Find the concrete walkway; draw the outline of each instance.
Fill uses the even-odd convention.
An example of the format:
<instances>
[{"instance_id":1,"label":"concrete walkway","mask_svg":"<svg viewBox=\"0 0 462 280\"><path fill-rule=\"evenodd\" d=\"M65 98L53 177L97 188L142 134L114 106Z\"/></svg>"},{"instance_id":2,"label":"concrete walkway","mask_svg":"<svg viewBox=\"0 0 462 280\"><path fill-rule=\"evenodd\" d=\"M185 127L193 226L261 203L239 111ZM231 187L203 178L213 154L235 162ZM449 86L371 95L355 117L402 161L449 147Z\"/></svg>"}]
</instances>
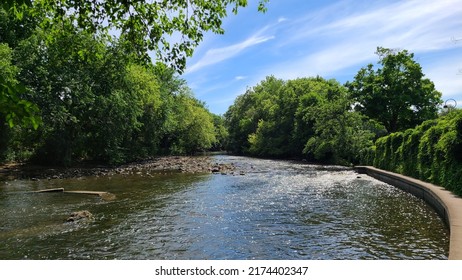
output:
<instances>
[{"instance_id":1,"label":"concrete walkway","mask_svg":"<svg viewBox=\"0 0 462 280\"><path fill-rule=\"evenodd\" d=\"M358 166L354 168L360 173L366 174L377 179L397 187L422 199L432 206L447 224L450 230L449 259L452 260L462 260L462 198L443 188L426 182L392 172L386 171L369 166Z\"/></svg>"}]
</instances>

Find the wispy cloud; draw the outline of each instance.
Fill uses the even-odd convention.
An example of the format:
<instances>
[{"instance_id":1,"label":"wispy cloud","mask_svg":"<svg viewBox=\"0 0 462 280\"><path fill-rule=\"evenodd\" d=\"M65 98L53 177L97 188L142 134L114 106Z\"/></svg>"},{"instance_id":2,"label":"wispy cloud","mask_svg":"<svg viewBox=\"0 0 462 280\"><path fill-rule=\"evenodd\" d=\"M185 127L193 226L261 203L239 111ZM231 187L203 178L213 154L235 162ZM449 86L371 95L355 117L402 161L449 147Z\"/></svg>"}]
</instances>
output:
<instances>
[{"instance_id":1,"label":"wispy cloud","mask_svg":"<svg viewBox=\"0 0 462 280\"><path fill-rule=\"evenodd\" d=\"M208 40L189 62L186 74L188 81L195 84L195 91L206 100L207 104L213 104L216 112L224 111L226 104L230 105L236 96L244 93L247 87L256 85L269 75L284 79L319 75L329 78L336 78L341 82L352 79L359 69L369 63L377 62L378 58L375 53L377 47L405 49L415 54L415 58L423 67L424 74L435 83L438 90L443 92L443 98L452 98L462 100L462 76L457 74L462 65L462 41L452 42L451 37L462 40L462 0L348 0L328 1L316 0L310 1L296 0L297 5L287 6L287 3L274 2L274 6L280 5L281 10L269 10L265 17L258 17L258 22L251 13L236 16L228 27L231 31L226 33L223 37ZM226 47L217 47L219 40L221 45Z\"/></svg>"},{"instance_id":2,"label":"wispy cloud","mask_svg":"<svg viewBox=\"0 0 462 280\"><path fill-rule=\"evenodd\" d=\"M346 16L329 21L319 22L313 27L313 19L309 17L296 21L285 38L280 38L282 43L279 47L299 47L307 42L312 42L311 48L296 60L285 61L273 67L274 73L290 78L313 73L324 75L334 74L341 70L362 63L376 61L374 53L377 46L406 49L412 52L425 52L453 48L453 44L449 41L456 26L462 26L462 8L461 1L453 0L432 1L424 0L410 0L383 5L384 1L379 1L383 6L359 10L354 1L344 1L350 3L351 12ZM348 6L336 4L323 10L323 14L339 14Z\"/></svg>"},{"instance_id":3,"label":"wispy cloud","mask_svg":"<svg viewBox=\"0 0 462 280\"><path fill-rule=\"evenodd\" d=\"M186 73L191 73L203 68L204 67L218 63L231 58L237 55L247 49L253 46L266 42L275 38L274 36L264 36L254 35L242 42L225 47L222 48L212 49L206 52L206 54L197 62L191 66L187 68Z\"/></svg>"}]
</instances>

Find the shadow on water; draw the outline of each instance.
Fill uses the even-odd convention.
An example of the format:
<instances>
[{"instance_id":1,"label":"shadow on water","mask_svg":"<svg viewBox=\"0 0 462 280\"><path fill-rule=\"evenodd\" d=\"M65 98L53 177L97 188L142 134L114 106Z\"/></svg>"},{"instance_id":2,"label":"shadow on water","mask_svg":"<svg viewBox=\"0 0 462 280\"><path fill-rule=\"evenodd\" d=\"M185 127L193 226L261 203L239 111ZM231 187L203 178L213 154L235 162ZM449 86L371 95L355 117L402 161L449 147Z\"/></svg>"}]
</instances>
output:
<instances>
[{"instance_id":1,"label":"shadow on water","mask_svg":"<svg viewBox=\"0 0 462 280\"><path fill-rule=\"evenodd\" d=\"M362 174L360 179L354 171L341 168L324 168L298 163L227 156L214 156L215 161L234 165L245 174L225 175L191 175L175 173L154 174L150 177L117 175L110 177L39 181L12 181L0 187L0 259L379 259L447 259L448 233L443 223L431 209L417 198ZM105 201L96 196L54 193L32 195L25 192L48 188L62 188L69 190L85 190L111 192L117 197L112 201ZM79 210L87 210L94 214L94 219L76 223L64 223L70 213Z\"/></svg>"}]
</instances>

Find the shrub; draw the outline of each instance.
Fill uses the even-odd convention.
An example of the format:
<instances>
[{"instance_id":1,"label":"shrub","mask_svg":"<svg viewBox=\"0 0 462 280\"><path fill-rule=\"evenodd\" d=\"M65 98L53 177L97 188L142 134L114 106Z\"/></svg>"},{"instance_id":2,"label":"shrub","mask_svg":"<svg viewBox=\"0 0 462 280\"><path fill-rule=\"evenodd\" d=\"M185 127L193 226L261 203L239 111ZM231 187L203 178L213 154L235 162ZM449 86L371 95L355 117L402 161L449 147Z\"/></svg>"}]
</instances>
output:
<instances>
[{"instance_id":1,"label":"shrub","mask_svg":"<svg viewBox=\"0 0 462 280\"><path fill-rule=\"evenodd\" d=\"M394 133L376 140L375 147L370 150L375 149L373 163L376 167L400 173L430 182L444 187L459 195L462 195L462 110L453 110L452 112L435 120L427 121L413 129L409 129L403 132ZM367 161L371 162L370 157Z\"/></svg>"}]
</instances>

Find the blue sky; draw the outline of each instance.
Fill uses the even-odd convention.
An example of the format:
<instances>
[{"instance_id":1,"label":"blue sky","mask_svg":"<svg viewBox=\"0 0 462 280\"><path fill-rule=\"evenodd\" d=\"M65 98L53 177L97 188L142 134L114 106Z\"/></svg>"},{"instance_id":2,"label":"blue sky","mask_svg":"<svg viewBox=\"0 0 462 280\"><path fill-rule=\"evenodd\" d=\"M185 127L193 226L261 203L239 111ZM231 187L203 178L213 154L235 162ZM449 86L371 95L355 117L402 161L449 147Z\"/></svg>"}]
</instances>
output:
<instances>
[{"instance_id":1,"label":"blue sky","mask_svg":"<svg viewBox=\"0 0 462 280\"><path fill-rule=\"evenodd\" d=\"M443 100L456 99L460 108L462 104L462 0L286 0L273 0L267 5L268 11L262 14L257 11L258 0L249 0L249 6L240 10L237 15L230 13L224 22L225 35L206 34L204 40L187 62L187 68L182 77L186 80L198 99L205 101L210 111L217 114L224 114L237 96L245 93L247 88L255 86L267 76L272 75L285 80L319 75L328 79L334 78L342 83L352 80L361 67L377 62L378 58L375 53L377 46L392 48L405 49L415 54L415 60L422 66L424 74L435 83L437 90L443 93Z\"/></svg>"}]
</instances>

